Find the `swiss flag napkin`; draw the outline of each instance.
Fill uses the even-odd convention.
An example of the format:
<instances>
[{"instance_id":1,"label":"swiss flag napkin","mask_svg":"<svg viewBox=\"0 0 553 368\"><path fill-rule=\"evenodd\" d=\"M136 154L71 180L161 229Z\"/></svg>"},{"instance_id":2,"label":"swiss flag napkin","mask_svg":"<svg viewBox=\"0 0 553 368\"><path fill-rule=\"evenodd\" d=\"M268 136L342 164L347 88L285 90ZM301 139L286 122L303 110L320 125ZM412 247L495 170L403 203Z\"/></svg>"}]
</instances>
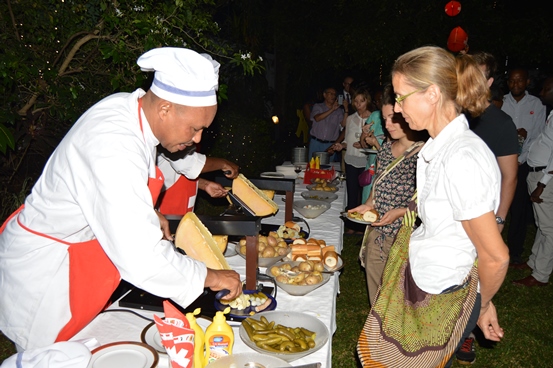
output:
<instances>
[{"instance_id":1,"label":"swiss flag napkin","mask_svg":"<svg viewBox=\"0 0 553 368\"><path fill-rule=\"evenodd\" d=\"M170 359L172 368L193 368L194 338L194 330L190 328L187 318L166 299L163 303L165 317L164 321L156 315L154 315L156 326L160 334L162 344L165 348Z\"/></svg>"}]
</instances>

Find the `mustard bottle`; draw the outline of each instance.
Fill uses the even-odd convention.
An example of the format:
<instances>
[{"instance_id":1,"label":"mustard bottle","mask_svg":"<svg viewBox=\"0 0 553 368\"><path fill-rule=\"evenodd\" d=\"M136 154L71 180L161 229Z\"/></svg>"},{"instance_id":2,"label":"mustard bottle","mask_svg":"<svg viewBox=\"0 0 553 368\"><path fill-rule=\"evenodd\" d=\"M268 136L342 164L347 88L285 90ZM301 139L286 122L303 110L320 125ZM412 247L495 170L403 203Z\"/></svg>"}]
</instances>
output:
<instances>
[{"instance_id":1,"label":"mustard bottle","mask_svg":"<svg viewBox=\"0 0 553 368\"><path fill-rule=\"evenodd\" d=\"M320 160L319 156L316 156L315 161L315 169L320 169Z\"/></svg>"},{"instance_id":2,"label":"mustard bottle","mask_svg":"<svg viewBox=\"0 0 553 368\"><path fill-rule=\"evenodd\" d=\"M193 313L186 313L186 317L191 327L194 331L194 347L193 364L193 368L203 368L205 355L204 356L205 342L205 335L203 330L201 326L199 326L196 320L195 315L197 315L201 312L201 308L196 308Z\"/></svg>"},{"instance_id":3,"label":"mustard bottle","mask_svg":"<svg viewBox=\"0 0 553 368\"><path fill-rule=\"evenodd\" d=\"M223 311L218 311L213 319L213 321L207 328L205 334L205 353L204 366L206 366L210 363L218 359L232 354L232 350L234 342L234 333L231 326L228 324L224 315L225 314L230 312L230 307L228 307Z\"/></svg>"},{"instance_id":4,"label":"mustard bottle","mask_svg":"<svg viewBox=\"0 0 553 368\"><path fill-rule=\"evenodd\" d=\"M310 161L309 167L312 169L315 169L315 159L313 156Z\"/></svg>"}]
</instances>

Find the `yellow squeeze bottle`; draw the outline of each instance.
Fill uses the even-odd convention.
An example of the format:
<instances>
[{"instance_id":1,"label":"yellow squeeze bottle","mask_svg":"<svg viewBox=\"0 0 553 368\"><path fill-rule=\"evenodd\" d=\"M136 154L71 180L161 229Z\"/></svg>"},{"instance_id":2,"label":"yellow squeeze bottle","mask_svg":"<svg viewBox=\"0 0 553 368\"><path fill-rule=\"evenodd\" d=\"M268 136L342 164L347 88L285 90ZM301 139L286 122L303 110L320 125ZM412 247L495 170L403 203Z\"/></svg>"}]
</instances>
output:
<instances>
[{"instance_id":1,"label":"yellow squeeze bottle","mask_svg":"<svg viewBox=\"0 0 553 368\"><path fill-rule=\"evenodd\" d=\"M315 159L315 169L320 169L320 159L318 155Z\"/></svg>"},{"instance_id":2,"label":"yellow squeeze bottle","mask_svg":"<svg viewBox=\"0 0 553 368\"><path fill-rule=\"evenodd\" d=\"M207 328L205 334L205 353L204 366L206 366L210 363L218 359L232 354L232 350L234 342L234 333L231 326L227 322L224 314L230 312L230 307L226 307L225 311L217 311L212 323Z\"/></svg>"},{"instance_id":3,"label":"yellow squeeze bottle","mask_svg":"<svg viewBox=\"0 0 553 368\"><path fill-rule=\"evenodd\" d=\"M204 361L205 335L202 327L198 325L195 316L199 314L201 310L200 308L196 308L193 313L186 313L186 317L191 327L194 331L194 347L193 364L193 368L202 368L205 366Z\"/></svg>"},{"instance_id":4,"label":"yellow squeeze bottle","mask_svg":"<svg viewBox=\"0 0 553 368\"><path fill-rule=\"evenodd\" d=\"M313 156L310 161L309 167L312 169L315 169L315 160Z\"/></svg>"}]
</instances>

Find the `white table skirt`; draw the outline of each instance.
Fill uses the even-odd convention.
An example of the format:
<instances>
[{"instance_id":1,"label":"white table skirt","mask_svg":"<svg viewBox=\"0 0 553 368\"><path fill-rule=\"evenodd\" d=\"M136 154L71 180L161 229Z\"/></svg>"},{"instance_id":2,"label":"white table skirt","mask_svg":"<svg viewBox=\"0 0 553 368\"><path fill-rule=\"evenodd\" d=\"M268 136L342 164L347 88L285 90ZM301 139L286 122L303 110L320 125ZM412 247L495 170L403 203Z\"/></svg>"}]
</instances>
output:
<instances>
[{"instance_id":1,"label":"white table skirt","mask_svg":"<svg viewBox=\"0 0 553 368\"><path fill-rule=\"evenodd\" d=\"M317 317L329 328L330 334L329 341L318 351L291 363L294 365L321 362L323 367L331 367L332 347L332 336L336 329L336 297L339 292L339 273L332 275L329 282L312 292L304 296L291 296L281 289L277 289L277 310L303 312ZM72 340L81 340L95 338L100 345L120 341L140 341L141 332L150 322L131 313L117 312L100 313L91 323L75 336ZM330 209L316 219L307 219L311 232L309 236L318 239L324 239L328 245L334 245L338 253L341 253L342 247L343 222L339 217L345 206L345 186L337 192L338 199L333 202ZM281 225L284 221L284 196L276 194L275 201L281 210L274 216L263 219L262 223ZM233 353L253 352L250 348L241 341L238 332L239 323L229 322L233 327L235 338ZM232 268L245 278L245 260L238 255L226 258ZM302 200L301 193L307 189L300 179L297 179L294 200ZM162 315L162 313L143 310L128 309L152 319L154 314ZM169 363L165 354L160 354L159 367L169 367ZM200 317L197 322L205 329L212 321ZM122 309L116 301L109 309ZM264 273L265 269L260 267L260 272Z\"/></svg>"}]
</instances>

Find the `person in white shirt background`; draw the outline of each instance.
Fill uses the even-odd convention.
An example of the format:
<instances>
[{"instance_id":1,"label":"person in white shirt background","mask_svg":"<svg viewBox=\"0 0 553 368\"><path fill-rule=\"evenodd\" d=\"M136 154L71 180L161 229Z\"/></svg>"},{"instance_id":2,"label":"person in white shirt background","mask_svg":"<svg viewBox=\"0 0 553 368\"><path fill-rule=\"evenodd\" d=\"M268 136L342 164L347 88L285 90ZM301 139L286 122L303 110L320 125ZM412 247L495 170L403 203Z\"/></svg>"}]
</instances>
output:
<instances>
[{"instance_id":1,"label":"person in white shirt background","mask_svg":"<svg viewBox=\"0 0 553 368\"><path fill-rule=\"evenodd\" d=\"M230 289L229 299L241 294L242 287L239 274L231 270L210 270L202 263L180 254L164 236L169 233L168 221L153 209L164 181L156 162L158 144L170 152L181 151L199 142L204 129L211 125L217 110L218 63L208 56L183 48L157 48L144 53L137 61L142 70L155 72L151 88L146 92L140 88L131 93L117 93L105 98L86 111L65 136L49 159L42 174L22 207L5 222L0 231L0 330L15 343L18 351L41 348L60 341L67 341L85 326L102 310L121 279L153 294L172 300L183 307L189 306L207 287L213 290ZM173 163L178 170L192 179L198 176L205 162L196 157Z\"/></svg>"},{"instance_id":2,"label":"person in white shirt background","mask_svg":"<svg viewBox=\"0 0 553 368\"><path fill-rule=\"evenodd\" d=\"M509 248L511 266L517 268L524 264L521 257L522 256L527 226L532 213L526 180L530 169L527 163L528 149L533 141L537 138L543 129L545 121L545 108L539 98L532 95L526 90L530 83L528 71L522 68L515 68L509 71L507 83L510 92L504 96L502 110L512 118L517 130L521 144L518 160L519 165L515 193L509 210L510 216L510 222L507 237L507 244Z\"/></svg>"},{"instance_id":3,"label":"person in white shirt background","mask_svg":"<svg viewBox=\"0 0 553 368\"><path fill-rule=\"evenodd\" d=\"M548 117L543 132L533 141L528 150L527 164L534 169L527 176L528 191L532 203L537 230L531 253L527 265L532 270L532 274L522 279L513 281L514 285L529 286L544 286L548 284L553 267L553 185L550 180L553 176L553 110ZM540 96L547 105L553 106L553 76L545 80Z\"/></svg>"}]
</instances>

